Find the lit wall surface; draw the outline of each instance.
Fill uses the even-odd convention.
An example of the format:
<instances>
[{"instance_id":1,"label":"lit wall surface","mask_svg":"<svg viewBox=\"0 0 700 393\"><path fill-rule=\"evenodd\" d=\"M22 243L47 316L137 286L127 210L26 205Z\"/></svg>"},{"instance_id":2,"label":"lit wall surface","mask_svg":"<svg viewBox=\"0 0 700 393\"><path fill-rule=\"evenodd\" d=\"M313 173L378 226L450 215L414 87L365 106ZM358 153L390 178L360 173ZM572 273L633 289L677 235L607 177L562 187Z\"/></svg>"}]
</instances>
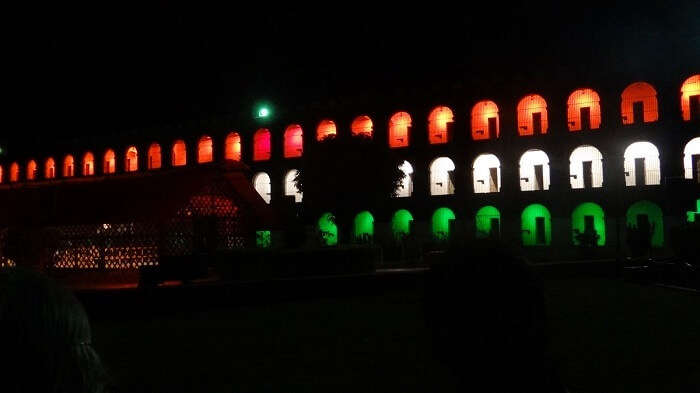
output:
<instances>
[{"instance_id":1,"label":"lit wall surface","mask_svg":"<svg viewBox=\"0 0 700 393\"><path fill-rule=\"evenodd\" d=\"M542 97L535 94L527 95L519 102L517 107L518 115L518 134L522 136L535 135L535 124L534 117L539 116L540 120L540 128L539 133L546 134L548 129L548 118L546 100Z\"/></svg>"},{"instance_id":2,"label":"lit wall surface","mask_svg":"<svg viewBox=\"0 0 700 393\"><path fill-rule=\"evenodd\" d=\"M253 181L255 190L258 192L265 202L269 204L271 201L271 183L270 178L268 174L264 172L260 172L254 176Z\"/></svg>"},{"instance_id":3,"label":"lit wall surface","mask_svg":"<svg viewBox=\"0 0 700 393\"><path fill-rule=\"evenodd\" d=\"M477 211L476 216L475 225L476 223L476 238L488 238L493 230L500 232L500 212L496 207L492 206L484 206ZM494 219L497 219L499 223L499 228L493 228L492 225Z\"/></svg>"},{"instance_id":4,"label":"lit wall surface","mask_svg":"<svg viewBox=\"0 0 700 393\"><path fill-rule=\"evenodd\" d=\"M337 132L335 123L332 120L324 119L319 124L317 128L317 140L320 141L327 137L331 136L335 136Z\"/></svg>"},{"instance_id":5,"label":"lit wall surface","mask_svg":"<svg viewBox=\"0 0 700 393\"><path fill-rule=\"evenodd\" d=\"M89 176L94 175L94 157L92 153L90 152L86 152L83 157L82 172L83 176Z\"/></svg>"},{"instance_id":6,"label":"lit wall surface","mask_svg":"<svg viewBox=\"0 0 700 393\"><path fill-rule=\"evenodd\" d=\"M585 184L584 175L584 162L590 162L590 175L589 173L591 183L590 187L595 188L602 187L603 183L603 170L602 155L600 151L593 146L587 145L576 147L569 157L570 163L569 170L571 189L583 189Z\"/></svg>"},{"instance_id":7,"label":"lit wall surface","mask_svg":"<svg viewBox=\"0 0 700 393\"><path fill-rule=\"evenodd\" d=\"M412 180L413 168L408 161L404 161L398 168L403 172L403 176L401 182L396 192L396 197L409 197L412 195L413 187Z\"/></svg>"},{"instance_id":8,"label":"lit wall surface","mask_svg":"<svg viewBox=\"0 0 700 393\"><path fill-rule=\"evenodd\" d=\"M498 107L493 101L484 100L486 101L481 101L474 105L471 114L471 122L472 136L473 140L481 140L494 138L498 138L500 134L500 123ZM495 135L491 135L489 128L489 119L495 119Z\"/></svg>"},{"instance_id":9,"label":"lit wall surface","mask_svg":"<svg viewBox=\"0 0 700 393\"><path fill-rule=\"evenodd\" d=\"M397 112L389 119L389 130L388 134L389 142L389 147L394 148L405 147L409 146L410 130L412 126L412 121L410 115L406 112Z\"/></svg>"},{"instance_id":10,"label":"lit wall surface","mask_svg":"<svg viewBox=\"0 0 700 393\"><path fill-rule=\"evenodd\" d=\"M286 128L284 135L284 158L290 158L301 157L303 153L303 131L300 125L296 124L292 124Z\"/></svg>"},{"instance_id":11,"label":"lit wall surface","mask_svg":"<svg viewBox=\"0 0 700 393\"><path fill-rule=\"evenodd\" d=\"M635 203L628 208L626 215L627 226L637 228L637 224L638 220L637 216L642 215L647 215L650 225L653 225L653 232L651 240L651 245L654 247L662 247L664 242L663 214L661 208L652 202L644 200Z\"/></svg>"},{"instance_id":12,"label":"lit wall surface","mask_svg":"<svg viewBox=\"0 0 700 393\"><path fill-rule=\"evenodd\" d=\"M643 141L633 143L627 147L624 153L624 160L625 180L626 186L649 185L656 185L660 184L660 162L658 149L650 142ZM644 184L637 184L637 169L644 170ZM638 168L637 159L643 159L644 164L643 168Z\"/></svg>"},{"instance_id":13,"label":"lit wall surface","mask_svg":"<svg viewBox=\"0 0 700 393\"><path fill-rule=\"evenodd\" d=\"M176 140L173 145L172 150L172 166L182 166L186 165L187 161L187 155L185 142L182 140Z\"/></svg>"},{"instance_id":14,"label":"lit wall surface","mask_svg":"<svg viewBox=\"0 0 700 393\"><path fill-rule=\"evenodd\" d=\"M55 178L56 171L55 170L55 162L53 158L49 157L45 162L44 175L46 179L51 179Z\"/></svg>"},{"instance_id":15,"label":"lit wall surface","mask_svg":"<svg viewBox=\"0 0 700 393\"><path fill-rule=\"evenodd\" d=\"M64 158L63 169L63 177L73 177L75 172L74 169L74 159L72 155L68 155Z\"/></svg>"},{"instance_id":16,"label":"lit wall surface","mask_svg":"<svg viewBox=\"0 0 700 393\"><path fill-rule=\"evenodd\" d=\"M153 169L157 169L161 168L162 164L162 160L161 149L160 145L157 143L153 143L149 146L148 153L148 164L147 168L150 170Z\"/></svg>"},{"instance_id":17,"label":"lit wall surface","mask_svg":"<svg viewBox=\"0 0 700 393\"><path fill-rule=\"evenodd\" d=\"M17 182L19 181L20 171L19 164L15 162L13 162L10 167L10 177L9 175L10 182Z\"/></svg>"},{"instance_id":18,"label":"lit wall surface","mask_svg":"<svg viewBox=\"0 0 700 393\"><path fill-rule=\"evenodd\" d=\"M372 138L373 132L373 123L370 117L366 115L362 115L356 117L351 124L351 129L352 135L364 135Z\"/></svg>"},{"instance_id":19,"label":"lit wall surface","mask_svg":"<svg viewBox=\"0 0 700 393\"><path fill-rule=\"evenodd\" d=\"M548 190L550 185L549 160L547 154L540 150L527 150L521 157L519 164L520 186L521 191L527 191ZM538 169L541 167L541 171Z\"/></svg>"},{"instance_id":20,"label":"lit wall surface","mask_svg":"<svg viewBox=\"0 0 700 393\"><path fill-rule=\"evenodd\" d=\"M454 194L454 186L450 177L450 172L454 171L455 166L452 160L447 157L439 157L432 162L430 168L430 187L431 195L445 195Z\"/></svg>"},{"instance_id":21,"label":"lit wall surface","mask_svg":"<svg viewBox=\"0 0 700 393\"><path fill-rule=\"evenodd\" d=\"M138 170L138 153L136 147L132 146L127 149L125 156L125 172L134 172Z\"/></svg>"},{"instance_id":22,"label":"lit wall surface","mask_svg":"<svg viewBox=\"0 0 700 393\"><path fill-rule=\"evenodd\" d=\"M590 216L593 217L593 228L599 237L597 243L598 246L604 246L606 242L605 220L604 211L598 204L587 202L577 206L572 213L571 219L572 227L572 238L573 244L578 246L579 242L576 238L576 231L583 233L585 230L585 224L586 216Z\"/></svg>"},{"instance_id":23,"label":"lit wall surface","mask_svg":"<svg viewBox=\"0 0 700 393\"><path fill-rule=\"evenodd\" d=\"M524 209L521 215L521 227L523 246L547 245L551 245L551 215L548 209L544 206L540 204L531 204ZM538 241L538 237L537 226L538 218L542 218L544 223L544 232L540 234L540 239L544 241Z\"/></svg>"},{"instance_id":24,"label":"lit wall surface","mask_svg":"<svg viewBox=\"0 0 700 393\"><path fill-rule=\"evenodd\" d=\"M589 119L590 129L598 129L601 124L601 116L600 99L597 92L588 88L576 90L569 96L567 108L567 118L569 131L578 131L582 129L582 122L585 121L581 116L581 108L588 108L590 111L590 115Z\"/></svg>"},{"instance_id":25,"label":"lit wall surface","mask_svg":"<svg viewBox=\"0 0 700 393\"><path fill-rule=\"evenodd\" d=\"M225 140L225 160L240 161L241 159L241 139L238 133L233 132L228 134Z\"/></svg>"},{"instance_id":26,"label":"lit wall surface","mask_svg":"<svg viewBox=\"0 0 700 393\"><path fill-rule=\"evenodd\" d=\"M473 166L473 185L475 193L482 193L499 192L501 185L501 172L499 159L494 154L481 154L475 160ZM495 180L493 177L492 171L495 167Z\"/></svg>"},{"instance_id":27,"label":"lit wall surface","mask_svg":"<svg viewBox=\"0 0 700 393\"><path fill-rule=\"evenodd\" d=\"M696 96L700 95L700 74L689 77L683 84L681 88L681 108L683 120L690 121L691 116L690 97Z\"/></svg>"},{"instance_id":28,"label":"lit wall surface","mask_svg":"<svg viewBox=\"0 0 700 393\"><path fill-rule=\"evenodd\" d=\"M400 209L394 213L391 223L392 231L395 240L400 240L409 235L410 233L410 224L413 219L412 215L408 210L404 209Z\"/></svg>"},{"instance_id":29,"label":"lit wall surface","mask_svg":"<svg viewBox=\"0 0 700 393\"><path fill-rule=\"evenodd\" d=\"M355 216L354 223L354 235L355 239L372 238L374 234L374 219L372 215L369 211L362 211Z\"/></svg>"},{"instance_id":30,"label":"lit wall surface","mask_svg":"<svg viewBox=\"0 0 700 393\"><path fill-rule=\"evenodd\" d=\"M115 173L116 169L116 156L114 151L110 149L108 149L105 153L103 163L103 173L106 174L111 174Z\"/></svg>"},{"instance_id":31,"label":"lit wall surface","mask_svg":"<svg viewBox=\"0 0 700 393\"><path fill-rule=\"evenodd\" d=\"M430 144L439 144L448 143L450 140L448 129L452 127L454 120L453 112L447 106L439 106L432 110L429 116L428 123L429 140Z\"/></svg>"},{"instance_id":32,"label":"lit wall surface","mask_svg":"<svg viewBox=\"0 0 700 393\"><path fill-rule=\"evenodd\" d=\"M645 82L637 82L630 85L622 92L621 99L622 124L630 124L644 122L644 123L653 122L658 120L658 110L657 93L653 86ZM634 103L641 103L643 108L642 115L644 119L636 119L634 116Z\"/></svg>"},{"instance_id":33,"label":"lit wall surface","mask_svg":"<svg viewBox=\"0 0 700 393\"><path fill-rule=\"evenodd\" d=\"M338 242L338 234L337 227L335 223L335 216L331 213L324 213L321 217L318 222L318 230L320 233L325 244L325 245L330 246L336 245Z\"/></svg>"},{"instance_id":34,"label":"lit wall surface","mask_svg":"<svg viewBox=\"0 0 700 393\"><path fill-rule=\"evenodd\" d=\"M299 191L295 182L295 179L299 171L295 169L290 169L285 176L285 196L294 196L295 203L300 203L303 198L303 194Z\"/></svg>"},{"instance_id":35,"label":"lit wall surface","mask_svg":"<svg viewBox=\"0 0 700 393\"><path fill-rule=\"evenodd\" d=\"M32 160L30 160L27 165L27 167L26 176L27 180L34 180L36 179L37 171L37 165L36 161Z\"/></svg>"},{"instance_id":36,"label":"lit wall surface","mask_svg":"<svg viewBox=\"0 0 700 393\"><path fill-rule=\"evenodd\" d=\"M211 137L205 135L200 138L198 142L197 157L197 163L207 163L213 161L213 142Z\"/></svg>"},{"instance_id":37,"label":"lit wall surface","mask_svg":"<svg viewBox=\"0 0 700 393\"><path fill-rule=\"evenodd\" d=\"M253 161L263 161L271 159L271 137L269 129L260 129L255 132L253 137L254 147L253 157Z\"/></svg>"},{"instance_id":38,"label":"lit wall surface","mask_svg":"<svg viewBox=\"0 0 700 393\"><path fill-rule=\"evenodd\" d=\"M432 233L435 240L441 241L445 241L449 239L450 233L450 221L454 220L455 216L451 209L445 207L441 207L434 212L432 216Z\"/></svg>"},{"instance_id":39,"label":"lit wall surface","mask_svg":"<svg viewBox=\"0 0 700 393\"><path fill-rule=\"evenodd\" d=\"M692 157L695 155L700 155L700 137L696 137L689 141L686 145L684 149L683 165L684 167L684 177L687 179L693 179L693 168Z\"/></svg>"}]
</instances>

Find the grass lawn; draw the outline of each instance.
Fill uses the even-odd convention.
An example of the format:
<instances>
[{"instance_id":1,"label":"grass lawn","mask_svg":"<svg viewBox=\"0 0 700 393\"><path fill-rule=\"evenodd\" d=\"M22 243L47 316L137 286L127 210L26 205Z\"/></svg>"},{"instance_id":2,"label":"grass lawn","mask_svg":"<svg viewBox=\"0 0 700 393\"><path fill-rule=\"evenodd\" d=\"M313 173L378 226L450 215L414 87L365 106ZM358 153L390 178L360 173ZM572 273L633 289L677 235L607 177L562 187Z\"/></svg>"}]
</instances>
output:
<instances>
[{"instance_id":1,"label":"grass lawn","mask_svg":"<svg viewBox=\"0 0 700 393\"><path fill-rule=\"evenodd\" d=\"M375 392L456 392L454 378L434 360L422 311L422 293L398 291L376 296L343 297L248 306L183 313L146 319L140 318L100 319L93 321L96 346L118 384L119 392L325 392L333 391ZM604 279L552 280L546 283L552 352L559 365L563 379L573 392L678 392L693 379L700 379L700 337L699 296L661 288L645 287Z\"/></svg>"}]
</instances>

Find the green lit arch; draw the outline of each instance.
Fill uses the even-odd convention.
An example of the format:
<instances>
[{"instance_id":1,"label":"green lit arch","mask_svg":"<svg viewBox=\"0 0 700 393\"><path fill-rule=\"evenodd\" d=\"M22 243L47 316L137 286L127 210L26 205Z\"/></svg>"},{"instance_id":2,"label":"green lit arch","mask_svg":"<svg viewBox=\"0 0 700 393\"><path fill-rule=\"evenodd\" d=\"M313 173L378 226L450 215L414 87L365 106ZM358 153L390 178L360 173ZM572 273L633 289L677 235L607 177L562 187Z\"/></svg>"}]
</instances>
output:
<instances>
[{"instance_id":1,"label":"green lit arch","mask_svg":"<svg viewBox=\"0 0 700 393\"><path fill-rule=\"evenodd\" d=\"M523 245L525 246L546 245L551 245L551 215L548 209L544 206L540 204L531 204L524 209L521 216L521 229ZM542 216L544 219L544 242L539 244L537 241L536 226L537 218Z\"/></svg>"},{"instance_id":2,"label":"green lit arch","mask_svg":"<svg viewBox=\"0 0 700 393\"><path fill-rule=\"evenodd\" d=\"M391 221L393 235L396 240L400 240L410 234L410 224L413 220L413 217L409 211L405 209L400 209L395 212L392 218L392 223Z\"/></svg>"},{"instance_id":3,"label":"green lit arch","mask_svg":"<svg viewBox=\"0 0 700 393\"><path fill-rule=\"evenodd\" d=\"M449 239L450 233L450 221L456 218L452 210L446 207L441 207L436 210L433 214L432 219L432 233L435 240L443 241Z\"/></svg>"},{"instance_id":4,"label":"green lit arch","mask_svg":"<svg viewBox=\"0 0 700 393\"><path fill-rule=\"evenodd\" d=\"M652 247L663 247L664 239L663 212L657 204L647 200L642 200L631 205L628 209L626 215L626 220L627 226L637 228L637 217L640 215L648 215L649 223L654 225L651 241Z\"/></svg>"},{"instance_id":5,"label":"green lit arch","mask_svg":"<svg viewBox=\"0 0 700 393\"><path fill-rule=\"evenodd\" d=\"M488 205L479 209L476 213L476 238L488 238L492 231L492 219L496 217L499 221L500 226L500 213L498 209L493 206Z\"/></svg>"},{"instance_id":6,"label":"green lit arch","mask_svg":"<svg viewBox=\"0 0 700 393\"><path fill-rule=\"evenodd\" d=\"M572 213L571 219L572 225L572 239L574 245L579 245L579 242L576 238L576 231L583 233L585 229L585 216L593 216L593 226L595 231L599 236L597 243L598 246L604 246L606 242L605 216L602 207L595 203L590 202L586 202L577 206Z\"/></svg>"},{"instance_id":7,"label":"green lit arch","mask_svg":"<svg viewBox=\"0 0 700 393\"><path fill-rule=\"evenodd\" d=\"M337 226L335 223L335 217L332 213L328 212L322 215L318 222L317 228L321 235L324 244L328 246L336 245L338 242L338 233Z\"/></svg>"},{"instance_id":8,"label":"green lit arch","mask_svg":"<svg viewBox=\"0 0 700 393\"><path fill-rule=\"evenodd\" d=\"M374 218L369 211L362 211L355 216L354 223L354 235L355 239L361 239L365 237L373 238L374 232Z\"/></svg>"},{"instance_id":9,"label":"green lit arch","mask_svg":"<svg viewBox=\"0 0 700 393\"><path fill-rule=\"evenodd\" d=\"M697 199L696 202L696 207L695 211L691 211L687 212L687 222L691 222L691 223L696 221L696 215L699 214L700 214L700 199Z\"/></svg>"}]
</instances>

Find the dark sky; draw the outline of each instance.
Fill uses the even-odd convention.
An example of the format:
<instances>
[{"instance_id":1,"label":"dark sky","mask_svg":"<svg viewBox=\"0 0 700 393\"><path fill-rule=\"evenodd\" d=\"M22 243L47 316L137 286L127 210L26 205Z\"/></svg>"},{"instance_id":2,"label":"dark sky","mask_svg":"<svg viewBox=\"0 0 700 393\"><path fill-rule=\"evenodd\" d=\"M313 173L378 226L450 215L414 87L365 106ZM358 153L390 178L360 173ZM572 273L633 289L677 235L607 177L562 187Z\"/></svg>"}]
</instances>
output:
<instances>
[{"instance_id":1,"label":"dark sky","mask_svg":"<svg viewBox=\"0 0 700 393\"><path fill-rule=\"evenodd\" d=\"M463 10L447 3L379 9L374 5L336 5L321 9L275 8L274 2L261 3L259 8L193 8L162 1L153 5L129 8L123 6L88 8L25 9L6 15L4 63L9 65L3 85L9 103L0 143L10 150L21 150L34 143L50 144L90 135L109 135L127 130L220 116L247 116L256 99L271 99L277 107L288 108L345 97L382 94L403 87L439 86L472 79L517 80L532 78L554 78L558 75L589 77L594 72L611 78L620 73L643 76L692 67L700 71L700 1L644 3L622 3L596 8L591 3L527 2L514 6L496 0Z\"/></svg>"}]
</instances>

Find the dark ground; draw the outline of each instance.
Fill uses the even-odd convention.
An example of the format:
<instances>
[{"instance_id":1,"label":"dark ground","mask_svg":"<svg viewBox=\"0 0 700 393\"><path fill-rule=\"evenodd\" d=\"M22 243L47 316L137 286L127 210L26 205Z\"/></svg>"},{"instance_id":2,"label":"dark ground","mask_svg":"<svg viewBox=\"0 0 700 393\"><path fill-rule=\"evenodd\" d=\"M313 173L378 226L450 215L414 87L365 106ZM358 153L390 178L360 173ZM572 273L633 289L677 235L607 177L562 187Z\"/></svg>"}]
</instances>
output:
<instances>
[{"instance_id":1,"label":"dark ground","mask_svg":"<svg viewBox=\"0 0 700 393\"><path fill-rule=\"evenodd\" d=\"M253 298L241 299L238 305L212 306L205 310L170 312L156 310L129 316L128 312L112 316L91 306L96 346L111 371L120 392L323 392L333 391L430 392L456 392L455 378L434 359L428 332L423 319L423 292L421 286L399 285L385 291L366 289L377 284L371 283L358 290L361 295L350 296L338 294L321 299L304 298L282 301L257 301ZM564 381L571 392L683 392L700 379L700 318L698 312L700 297L696 294L603 278L563 279L545 280L552 354L557 363Z\"/></svg>"}]
</instances>

